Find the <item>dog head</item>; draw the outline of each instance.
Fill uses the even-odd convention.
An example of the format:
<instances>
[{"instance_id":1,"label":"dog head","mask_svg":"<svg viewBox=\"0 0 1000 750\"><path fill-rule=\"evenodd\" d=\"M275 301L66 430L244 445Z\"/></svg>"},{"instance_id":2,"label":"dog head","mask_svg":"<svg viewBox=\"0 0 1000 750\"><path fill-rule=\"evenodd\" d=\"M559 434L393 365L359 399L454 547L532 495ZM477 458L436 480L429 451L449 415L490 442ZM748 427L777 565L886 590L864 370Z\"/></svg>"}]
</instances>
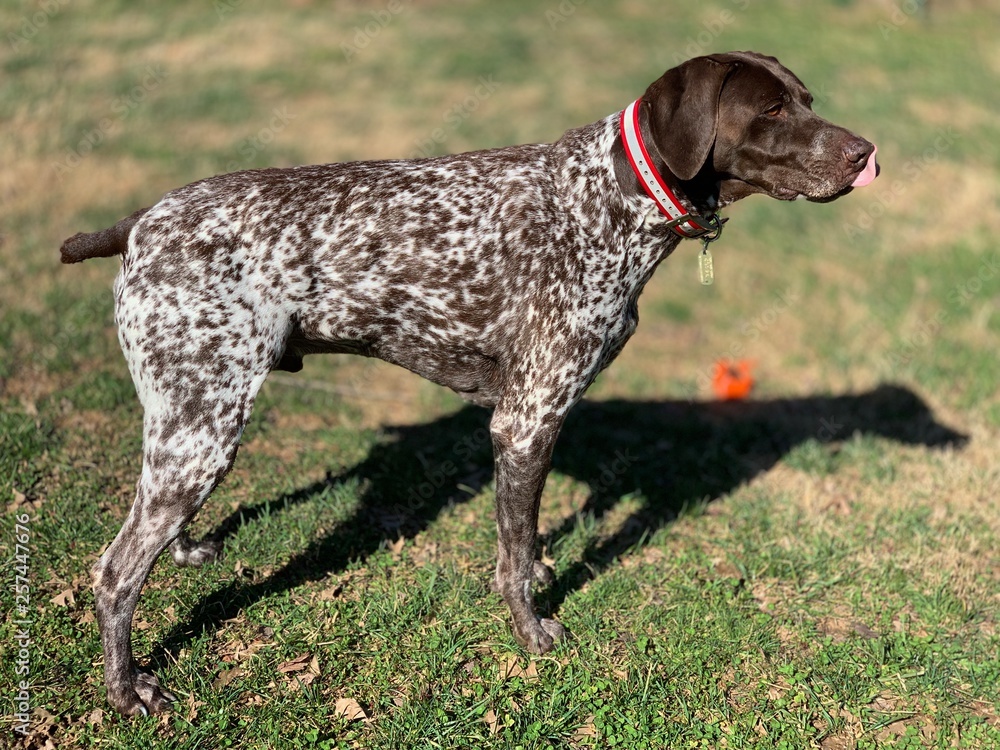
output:
<instances>
[{"instance_id":1,"label":"dog head","mask_svg":"<svg viewBox=\"0 0 1000 750\"><path fill-rule=\"evenodd\" d=\"M799 79L774 58L751 52L734 52L694 58L668 71L648 88L643 98L652 145L677 180L690 181L715 193L715 201L721 206L751 194L762 193L781 200L806 199L825 203L871 182L878 173L875 145L844 128L830 123L812 111L812 96Z\"/></svg>"}]
</instances>

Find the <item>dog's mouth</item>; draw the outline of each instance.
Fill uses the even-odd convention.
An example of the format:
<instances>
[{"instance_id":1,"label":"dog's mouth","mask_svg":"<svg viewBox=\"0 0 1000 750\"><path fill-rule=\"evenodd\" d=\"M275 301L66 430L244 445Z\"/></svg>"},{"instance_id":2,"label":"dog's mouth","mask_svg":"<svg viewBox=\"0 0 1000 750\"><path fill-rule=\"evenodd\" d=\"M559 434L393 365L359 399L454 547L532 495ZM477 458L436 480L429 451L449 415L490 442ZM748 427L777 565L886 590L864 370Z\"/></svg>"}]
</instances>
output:
<instances>
[{"instance_id":1,"label":"dog's mouth","mask_svg":"<svg viewBox=\"0 0 1000 750\"><path fill-rule=\"evenodd\" d=\"M814 203L827 203L838 199L850 193L857 188L865 187L875 180L881 171L876 159L877 147L867 158L864 164L855 171L847 176L846 184L842 183L839 187L834 186L828 190L813 192L806 192L784 187L777 187L768 191L771 196L780 200L794 200L802 198Z\"/></svg>"},{"instance_id":2,"label":"dog's mouth","mask_svg":"<svg viewBox=\"0 0 1000 750\"><path fill-rule=\"evenodd\" d=\"M831 183L827 182L816 189L798 189L781 186L774 186L764 189L766 193L775 199L789 201L803 198L811 202L822 203L830 202L846 195L854 190L871 184L880 173L880 167L876 161L877 147L873 146L873 150L862 164L848 174L840 184Z\"/></svg>"},{"instance_id":3,"label":"dog's mouth","mask_svg":"<svg viewBox=\"0 0 1000 750\"><path fill-rule=\"evenodd\" d=\"M789 201L798 199L803 197L803 193L790 188L776 187L770 191L770 195L774 198L780 200L787 200Z\"/></svg>"},{"instance_id":4,"label":"dog's mouth","mask_svg":"<svg viewBox=\"0 0 1000 750\"><path fill-rule=\"evenodd\" d=\"M757 189L761 192L776 200L789 201L804 199L811 202L827 202L840 197L853 189L852 185L842 186L826 181L816 180L814 184L805 184L794 187L776 184L766 185L757 184Z\"/></svg>"}]
</instances>

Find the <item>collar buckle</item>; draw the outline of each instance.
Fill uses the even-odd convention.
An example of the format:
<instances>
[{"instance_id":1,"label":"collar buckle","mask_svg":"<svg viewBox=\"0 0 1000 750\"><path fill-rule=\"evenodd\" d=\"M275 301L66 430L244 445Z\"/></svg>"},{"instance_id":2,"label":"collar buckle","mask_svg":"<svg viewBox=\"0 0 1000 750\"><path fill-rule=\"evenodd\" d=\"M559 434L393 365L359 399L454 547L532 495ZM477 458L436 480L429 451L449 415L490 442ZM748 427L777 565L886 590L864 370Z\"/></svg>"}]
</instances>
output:
<instances>
[{"instance_id":1,"label":"collar buckle","mask_svg":"<svg viewBox=\"0 0 1000 750\"><path fill-rule=\"evenodd\" d=\"M683 237L701 239L707 243L716 241L721 235L724 224L728 221L728 217L724 218L715 213L705 216L694 213L688 213L665 222L665 226L679 233L683 233ZM677 228L682 224L690 224L690 227Z\"/></svg>"}]
</instances>

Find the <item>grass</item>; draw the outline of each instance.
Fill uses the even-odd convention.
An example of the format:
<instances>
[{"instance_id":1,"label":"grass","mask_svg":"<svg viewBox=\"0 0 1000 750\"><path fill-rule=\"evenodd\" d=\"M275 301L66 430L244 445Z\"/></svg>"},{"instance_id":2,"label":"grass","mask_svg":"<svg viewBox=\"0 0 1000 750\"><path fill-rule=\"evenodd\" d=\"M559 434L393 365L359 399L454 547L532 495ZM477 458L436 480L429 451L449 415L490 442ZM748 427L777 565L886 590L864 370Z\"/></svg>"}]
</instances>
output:
<instances>
[{"instance_id":1,"label":"grass","mask_svg":"<svg viewBox=\"0 0 1000 750\"><path fill-rule=\"evenodd\" d=\"M0 251L0 497L4 501L0 638L13 657L0 660L5 748L322 748L1000 748L999 521L1000 398L995 372L1000 333L1000 269L993 239L1000 230L996 10L982 2L894 17L889 7L849 1L817 4L808 17L792 2L716 2L665 18L661 3L483 3L426 6L296 3L283 9L225 1L213 4L45 3L0 9L0 99L3 223ZM396 368L358 358L316 358L298 375L275 374L264 387L235 468L195 521L194 532L225 538L221 563L193 571L159 560L135 616L135 652L180 699L171 715L128 721L106 710L88 572L127 514L139 468L141 414L113 331L112 260L60 268L56 251L63 237L109 224L174 187L228 169L445 152L554 139L564 130L618 110L667 66L701 51L750 48L774 53L814 89L818 112L877 141L884 173L871 187L830 205L779 204L757 197L732 208L724 239L715 246L717 284L701 288L691 246L663 265L642 298L640 331L573 414L560 440L542 506L540 552L556 569L556 583L538 592L539 609L558 616L572 636L549 656L528 658L511 639L505 607L489 589L496 541L487 414ZM705 376L720 356L754 359L758 387L746 403L716 403ZM21 623L29 619L30 739L14 734ZM29 607L17 616L17 575L29 583ZM499 85L477 97L482 77Z\"/></svg>"}]
</instances>

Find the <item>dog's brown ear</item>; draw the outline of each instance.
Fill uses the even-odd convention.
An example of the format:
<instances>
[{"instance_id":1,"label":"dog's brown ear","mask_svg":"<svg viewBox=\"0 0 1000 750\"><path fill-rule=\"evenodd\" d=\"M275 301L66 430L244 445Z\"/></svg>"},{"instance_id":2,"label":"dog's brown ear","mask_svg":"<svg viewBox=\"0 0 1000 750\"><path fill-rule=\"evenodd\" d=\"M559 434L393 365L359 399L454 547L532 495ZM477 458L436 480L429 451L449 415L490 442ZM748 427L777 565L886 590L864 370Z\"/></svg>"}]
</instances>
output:
<instances>
[{"instance_id":1,"label":"dog's brown ear","mask_svg":"<svg viewBox=\"0 0 1000 750\"><path fill-rule=\"evenodd\" d=\"M707 57L699 57L690 60L668 71L647 89L643 99L650 107L651 118L650 123L656 148L672 172L681 180L691 180L705 163L716 137L720 95L726 77L733 66Z\"/></svg>"}]
</instances>

